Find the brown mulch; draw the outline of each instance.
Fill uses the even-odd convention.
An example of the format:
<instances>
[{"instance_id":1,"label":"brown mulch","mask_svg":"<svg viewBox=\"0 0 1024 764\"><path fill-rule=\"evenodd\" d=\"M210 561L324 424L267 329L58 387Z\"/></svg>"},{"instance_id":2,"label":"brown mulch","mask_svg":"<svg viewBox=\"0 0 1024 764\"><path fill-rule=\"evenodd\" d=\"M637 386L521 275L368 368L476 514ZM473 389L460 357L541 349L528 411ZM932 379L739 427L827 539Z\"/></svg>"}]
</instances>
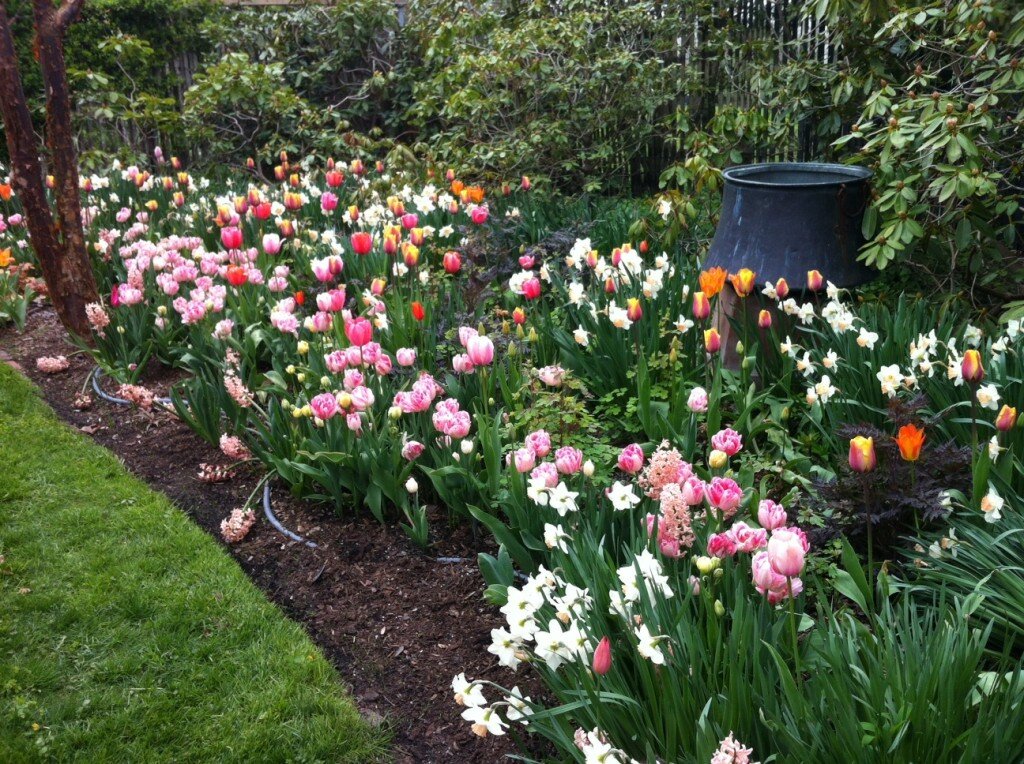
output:
<instances>
[{"instance_id":1,"label":"brown mulch","mask_svg":"<svg viewBox=\"0 0 1024 764\"><path fill-rule=\"evenodd\" d=\"M501 625L501 615L481 599L484 586L474 558L487 544L473 541L463 524L450 531L443 517L435 518L432 527L440 536L427 555L408 541L398 526L383 526L366 517L342 518L329 509L291 498L283 487L274 485L273 508L284 526L317 542L315 551L283 537L266 520L258 503L257 522L245 541L227 548L254 582L285 612L301 624L337 668L364 716L393 730L396 762L495 762L517 749L511 736L481 739L472 734L452 699L450 680L459 672L504 683L510 676L487 651L491 629ZM73 407L93 365L87 357L74 353L51 309L39 309L22 335L8 328L0 333L0 360L14 361L42 390L45 398L61 418L116 454L134 474L169 497L220 542L219 523L247 499L261 477L257 467L244 466L226 483L199 482L200 464L227 465L230 461L170 414L113 405L96 397L85 411ZM36 370L36 357L64 354L71 360L71 369L53 376ZM163 395L174 373L148 374L142 382ZM441 564L434 556L468 557L472 562ZM116 384L105 379L106 391L115 394Z\"/></svg>"}]
</instances>

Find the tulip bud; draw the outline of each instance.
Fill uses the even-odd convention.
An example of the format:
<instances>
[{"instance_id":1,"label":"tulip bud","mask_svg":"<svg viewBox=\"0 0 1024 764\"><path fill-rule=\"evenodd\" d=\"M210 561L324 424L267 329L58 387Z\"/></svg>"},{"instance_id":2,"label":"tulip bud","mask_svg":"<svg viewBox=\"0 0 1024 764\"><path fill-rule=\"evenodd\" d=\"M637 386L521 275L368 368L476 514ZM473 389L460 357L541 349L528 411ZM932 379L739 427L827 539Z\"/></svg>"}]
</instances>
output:
<instances>
[{"instance_id":1,"label":"tulip bud","mask_svg":"<svg viewBox=\"0 0 1024 764\"><path fill-rule=\"evenodd\" d=\"M996 427L999 431L1004 432L1008 431L1015 426L1017 419L1017 408L1004 405L997 416L996 423Z\"/></svg>"},{"instance_id":2,"label":"tulip bud","mask_svg":"<svg viewBox=\"0 0 1024 764\"><path fill-rule=\"evenodd\" d=\"M584 462L582 469L584 476L588 477L592 477L594 473L595 469L595 464L589 459Z\"/></svg>"},{"instance_id":3,"label":"tulip bud","mask_svg":"<svg viewBox=\"0 0 1024 764\"><path fill-rule=\"evenodd\" d=\"M627 298L627 316L630 321L637 322L643 317L643 311L639 298Z\"/></svg>"},{"instance_id":4,"label":"tulip bud","mask_svg":"<svg viewBox=\"0 0 1024 764\"><path fill-rule=\"evenodd\" d=\"M712 572L716 566L716 562L718 558L714 558L706 556L699 556L695 558L695 563L698 570L702 575L706 575Z\"/></svg>"},{"instance_id":5,"label":"tulip bud","mask_svg":"<svg viewBox=\"0 0 1024 764\"><path fill-rule=\"evenodd\" d=\"M713 469L720 469L725 467L728 462L728 456L725 452L718 449L714 449L709 453L708 464Z\"/></svg>"},{"instance_id":6,"label":"tulip bud","mask_svg":"<svg viewBox=\"0 0 1024 764\"><path fill-rule=\"evenodd\" d=\"M415 494L418 490L418 485L414 478L410 477L405 484L405 488L409 494Z\"/></svg>"},{"instance_id":7,"label":"tulip bud","mask_svg":"<svg viewBox=\"0 0 1024 764\"><path fill-rule=\"evenodd\" d=\"M787 281L783 278L779 278L775 286L775 291L779 300L784 300L789 295L790 289Z\"/></svg>"},{"instance_id":8,"label":"tulip bud","mask_svg":"<svg viewBox=\"0 0 1024 764\"><path fill-rule=\"evenodd\" d=\"M592 667L595 674L602 676L606 675L611 668L612 660L612 655L610 639L606 636L601 639L598 646L595 651L593 659Z\"/></svg>"},{"instance_id":9,"label":"tulip bud","mask_svg":"<svg viewBox=\"0 0 1024 764\"><path fill-rule=\"evenodd\" d=\"M723 604L720 599L716 599L714 605L714 611L717 616L721 618L725 615L725 608Z\"/></svg>"},{"instance_id":10,"label":"tulip bud","mask_svg":"<svg viewBox=\"0 0 1024 764\"><path fill-rule=\"evenodd\" d=\"M967 382L973 384L978 384L984 379L985 373L979 351L975 349L968 349L964 354L961 365L961 370L962 378Z\"/></svg>"},{"instance_id":11,"label":"tulip bud","mask_svg":"<svg viewBox=\"0 0 1024 764\"><path fill-rule=\"evenodd\" d=\"M715 327L704 331L705 348L708 353L716 353L720 350L721 344L721 339L719 333Z\"/></svg>"},{"instance_id":12,"label":"tulip bud","mask_svg":"<svg viewBox=\"0 0 1024 764\"><path fill-rule=\"evenodd\" d=\"M760 310L758 318L758 327L763 330L769 329L772 325L772 318L771 313L767 310Z\"/></svg>"},{"instance_id":13,"label":"tulip bud","mask_svg":"<svg viewBox=\"0 0 1024 764\"><path fill-rule=\"evenodd\" d=\"M872 437L857 436L850 440L849 455L849 462L851 469L857 472L866 473L874 470L877 464L877 459Z\"/></svg>"},{"instance_id":14,"label":"tulip bud","mask_svg":"<svg viewBox=\"0 0 1024 764\"><path fill-rule=\"evenodd\" d=\"M710 303L706 295L703 291L698 291L693 294L692 307L693 315L696 320L704 320L709 317L711 310Z\"/></svg>"},{"instance_id":15,"label":"tulip bud","mask_svg":"<svg viewBox=\"0 0 1024 764\"><path fill-rule=\"evenodd\" d=\"M388 411L388 417L393 421L397 421L401 417L403 412L401 408L397 406L391 406Z\"/></svg>"},{"instance_id":16,"label":"tulip bud","mask_svg":"<svg viewBox=\"0 0 1024 764\"><path fill-rule=\"evenodd\" d=\"M297 345L297 352L301 355L307 354L309 350L309 346L308 342L304 341L300 341Z\"/></svg>"},{"instance_id":17,"label":"tulip bud","mask_svg":"<svg viewBox=\"0 0 1024 764\"><path fill-rule=\"evenodd\" d=\"M821 290L824 284L824 278L820 271L816 270L811 270L807 272L807 288L809 291L816 292Z\"/></svg>"}]
</instances>

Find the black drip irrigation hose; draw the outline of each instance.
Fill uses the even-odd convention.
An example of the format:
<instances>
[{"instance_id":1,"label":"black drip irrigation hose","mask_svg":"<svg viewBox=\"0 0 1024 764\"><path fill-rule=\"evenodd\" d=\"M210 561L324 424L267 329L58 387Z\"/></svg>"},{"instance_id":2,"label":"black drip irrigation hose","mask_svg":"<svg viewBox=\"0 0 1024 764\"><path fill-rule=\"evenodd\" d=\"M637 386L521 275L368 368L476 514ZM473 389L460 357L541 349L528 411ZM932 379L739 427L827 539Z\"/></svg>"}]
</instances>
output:
<instances>
[{"instance_id":1,"label":"black drip irrigation hose","mask_svg":"<svg viewBox=\"0 0 1024 764\"><path fill-rule=\"evenodd\" d=\"M97 365L93 371L91 376L92 380L92 387L95 393L102 399L110 403L118 405L132 405L132 401L108 394L100 387L99 380L101 376L105 376L103 370ZM154 402L167 407L173 405L172 399L165 397L154 398Z\"/></svg>"},{"instance_id":2,"label":"black drip irrigation hose","mask_svg":"<svg viewBox=\"0 0 1024 764\"><path fill-rule=\"evenodd\" d=\"M264 513L266 518L277 531L294 541L302 543L311 549L315 549L319 548L316 543L300 535L289 530L283 526L274 513L271 504L271 495L269 482L264 485L263 500Z\"/></svg>"}]
</instances>

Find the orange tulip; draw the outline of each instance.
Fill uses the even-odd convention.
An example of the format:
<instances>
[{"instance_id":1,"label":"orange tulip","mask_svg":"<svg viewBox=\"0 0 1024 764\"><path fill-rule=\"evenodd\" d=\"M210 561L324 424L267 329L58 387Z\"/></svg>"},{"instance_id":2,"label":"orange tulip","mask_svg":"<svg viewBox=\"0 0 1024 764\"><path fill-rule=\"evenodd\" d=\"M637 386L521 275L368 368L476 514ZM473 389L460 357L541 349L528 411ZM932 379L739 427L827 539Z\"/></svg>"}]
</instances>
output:
<instances>
[{"instance_id":1,"label":"orange tulip","mask_svg":"<svg viewBox=\"0 0 1024 764\"><path fill-rule=\"evenodd\" d=\"M754 271L744 268L737 273L730 276L730 280L737 295L742 298L746 297L752 293L756 285L756 277Z\"/></svg>"},{"instance_id":2,"label":"orange tulip","mask_svg":"<svg viewBox=\"0 0 1024 764\"><path fill-rule=\"evenodd\" d=\"M699 279L702 292L710 299L719 293L724 286L727 275L726 270L720 267L715 267L701 272Z\"/></svg>"},{"instance_id":3,"label":"orange tulip","mask_svg":"<svg viewBox=\"0 0 1024 764\"><path fill-rule=\"evenodd\" d=\"M464 182L457 180L453 180L450 187L452 194L456 196L460 196L465 186Z\"/></svg>"},{"instance_id":4,"label":"orange tulip","mask_svg":"<svg viewBox=\"0 0 1024 764\"><path fill-rule=\"evenodd\" d=\"M908 424L901 427L895 440L899 448L901 456L905 461L914 462L918 460L925 440L925 431L912 424Z\"/></svg>"},{"instance_id":5,"label":"orange tulip","mask_svg":"<svg viewBox=\"0 0 1024 764\"><path fill-rule=\"evenodd\" d=\"M14 262L14 259L12 255L12 251L9 247L5 249L0 249L0 269L6 268Z\"/></svg>"},{"instance_id":6,"label":"orange tulip","mask_svg":"<svg viewBox=\"0 0 1024 764\"><path fill-rule=\"evenodd\" d=\"M12 188L10 184L0 184L0 199L6 202L9 201L12 195Z\"/></svg>"}]
</instances>

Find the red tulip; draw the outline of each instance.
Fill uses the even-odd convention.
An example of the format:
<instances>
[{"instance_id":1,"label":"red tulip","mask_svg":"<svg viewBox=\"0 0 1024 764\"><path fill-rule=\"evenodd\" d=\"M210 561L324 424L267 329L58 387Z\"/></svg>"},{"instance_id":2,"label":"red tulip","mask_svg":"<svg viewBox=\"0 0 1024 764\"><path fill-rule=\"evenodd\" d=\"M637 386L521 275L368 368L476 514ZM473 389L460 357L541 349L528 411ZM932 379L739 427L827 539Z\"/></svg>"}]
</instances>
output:
<instances>
[{"instance_id":1,"label":"red tulip","mask_svg":"<svg viewBox=\"0 0 1024 764\"><path fill-rule=\"evenodd\" d=\"M541 281L535 277L527 280L523 283L522 288L524 297L528 300L533 300L539 298L541 291Z\"/></svg>"},{"instance_id":2,"label":"red tulip","mask_svg":"<svg viewBox=\"0 0 1024 764\"><path fill-rule=\"evenodd\" d=\"M226 274L227 281L234 287L239 287L247 283L248 279L247 271L244 267L236 265L231 265L227 267Z\"/></svg>"},{"instance_id":3,"label":"red tulip","mask_svg":"<svg viewBox=\"0 0 1024 764\"><path fill-rule=\"evenodd\" d=\"M269 219L272 213L272 205L268 202L264 202L256 205L254 211L256 218L260 220L265 220Z\"/></svg>"},{"instance_id":4,"label":"red tulip","mask_svg":"<svg viewBox=\"0 0 1024 764\"><path fill-rule=\"evenodd\" d=\"M329 187L335 188L341 186L344 181L344 176L340 171L334 170L330 170L325 175L325 179Z\"/></svg>"},{"instance_id":5,"label":"red tulip","mask_svg":"<svg viewBox=\"0 0 1024 764\"><path fill-rule=\"evenodd\" d=\"M461 258L458 252L454 251L449 251L444 254L442 261L442 264L445 271L450 274L457 274L461 269Z\"/></svg>"},{"instance_id":6,"label":"red tulip","mask_svg":"<svg viewBox=\"0 0 1024 764\"><path fill-rule=\"evenodd\" d=\"M411 304L411 311L413 318L417 321L423 321L425 317L425 309L422 303L417 301Z\"/></svg>"},{"instance_id":7,"label":"red tulip","mask_svg":"<svg viewBox=\"0 0 1024 764\"><path fill-rule=\"evenodd\" d=\"M367 232L356 232L351 235L350 240L353 250L358 255L367 255L372 251L373 243L371 234Z\"/></svg>"}]
</instances>

